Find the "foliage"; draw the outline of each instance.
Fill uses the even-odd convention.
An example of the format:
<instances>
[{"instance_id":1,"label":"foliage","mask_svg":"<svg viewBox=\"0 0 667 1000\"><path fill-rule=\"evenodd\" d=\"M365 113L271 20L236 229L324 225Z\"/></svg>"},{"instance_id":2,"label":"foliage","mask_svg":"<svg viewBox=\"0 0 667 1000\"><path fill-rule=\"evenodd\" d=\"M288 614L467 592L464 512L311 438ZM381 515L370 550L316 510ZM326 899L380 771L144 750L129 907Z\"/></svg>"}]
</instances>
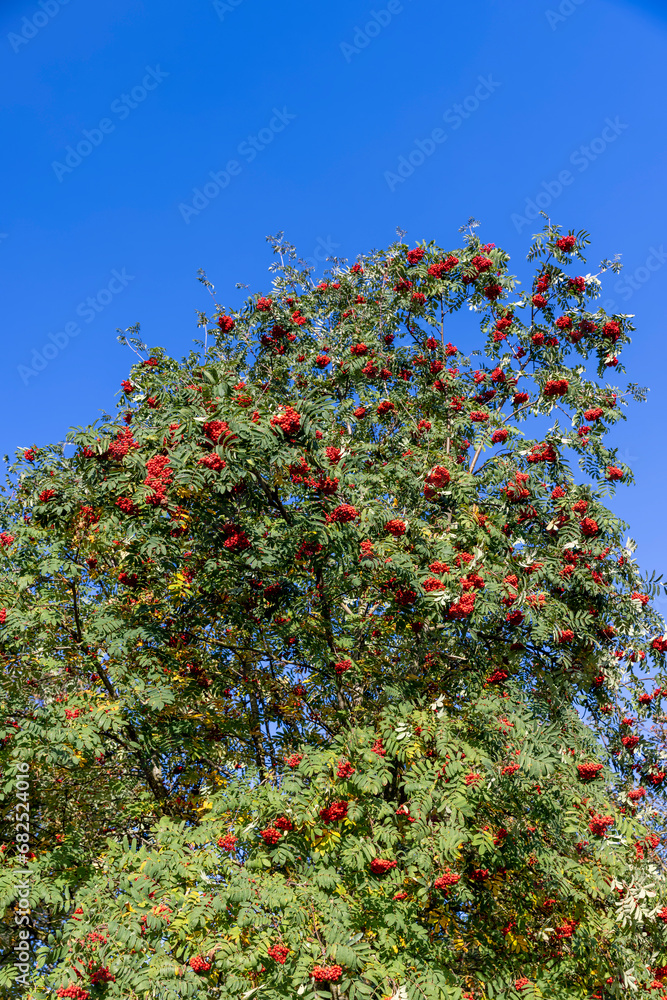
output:
<instances>
[{"instance_id":1,"label":"foliage","mask_svg":"<svg viewBox=\"0 0 667 1000\"><path fill-rule=\"evenodd\" d=\"M589 241L547 224L530 249L536 272L530 291L520 291L504 252L469 232L456 250L396 244L349 267L341 262L316 286L280 236L272 292L250 297L239 311L199 316L203 350L178 363L156 348L147 353L135 328L125 340L141 355L124 384L118 413L70 433L71 446L21 449L2 500L0 601L3 719L0 761L6 802L14 801L17 762L30 762L32 839L26 856L5 817L0 885L6 914L0 980L7 996L26 995L12 966L17 870L29 866L36 961L27 996L170 998L415 998L620 997L628 988L658 989L667 961L667 904L661 850L665 756L660 702L663 677L664 625L649 604L661 581L642 579L621 523L604 501L633 475L605 441L626 400L643 392L606 383L633 328L630 317L595 308L601 280L571 273ZM464 305L482 327L481 349L468 356L450 343L448 333Z\"/></svg>"}]
</instances>

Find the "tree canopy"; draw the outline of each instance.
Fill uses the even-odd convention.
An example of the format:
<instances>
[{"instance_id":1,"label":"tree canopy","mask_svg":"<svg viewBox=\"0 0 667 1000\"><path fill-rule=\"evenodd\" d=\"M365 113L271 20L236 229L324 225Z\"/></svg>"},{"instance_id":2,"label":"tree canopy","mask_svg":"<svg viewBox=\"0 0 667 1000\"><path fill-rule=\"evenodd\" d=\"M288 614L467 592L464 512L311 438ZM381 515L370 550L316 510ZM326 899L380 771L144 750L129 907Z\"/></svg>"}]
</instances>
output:
<instances>
[{"instance_id":1,"label":"tree canopy","mask_svg":"<svg viewBox=\"0 0 667 1000\"><path fill-rule=\"evenodd\" d=\"M5 804L0 885L5 912L0 983L8 996L174 1000L181 997L334 1000L532 998L611 1000L637 990L660 991L667 972L667 898L663 859L665 624L650 605L661 581L641 575L623 524L605 502L632 474L607 439L627 403L644 395L636 385L614 386L633 327L630 315L607 316L597 302L608 260L594 274L578 274L589 238L547 224L529 249L535 277L524 291L509 271L508 254L468 231L457 248L398 243L348 264L337 261L317 285L279 236L271 290L199 318L205 341L181 362L142 344L136 328L123 338L140 356L123 384L117 413L70 432L67 445L21 447L0 500L1 769ZM17 878L29 870L31 969L17 980ZM14 836L20 810L30 814L30 840ZM27 765L30 789L17 800L17 767ZM453 328L475 349L455 347Z\"/></svg>"}]
</instances>

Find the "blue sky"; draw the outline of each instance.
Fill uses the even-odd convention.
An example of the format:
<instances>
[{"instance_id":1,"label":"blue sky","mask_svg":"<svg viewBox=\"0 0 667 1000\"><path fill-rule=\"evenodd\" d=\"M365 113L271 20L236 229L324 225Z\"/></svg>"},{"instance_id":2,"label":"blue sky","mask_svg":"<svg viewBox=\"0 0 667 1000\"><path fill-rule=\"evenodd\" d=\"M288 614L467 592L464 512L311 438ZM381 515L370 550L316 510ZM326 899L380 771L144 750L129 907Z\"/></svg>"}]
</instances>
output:
<instances>
[{"instance_id":1,"label":"blue sky","mask_svg":"<svg viewBox=\"0 0 667 1000\"><path fill-rule=\"evenodd\" d=\"M141 321L144 339L179 356L189 350L196 332L195 312L211 302L195 276L204 267L223 302L238 303L237 281L256 291L266 288L271 257L264 236L282 229L304 256L320 260L329 253L350 258L391 241L399 224L412 242L430 238L455 247L460 226L472 215L481 221L480 236L507 248L522 275L535 200L566 228L585 228L593 234L590 271L604 255L623 254L624 275L609 280L605 296L613 309L635 313L638 331L627 355L628 379L651 387L648 404L635 406L614 440L637 474L638 486L618 493L613 507L631 523L642 566L662 572L667 564L667 535L663 521L665 404L663 287L667 278L666 117L662 68L667 57L667 6L645 0L490 0L454 5L437 0L338 1L335 5L261 0L96 0L4 0L0 10L0 109L4 147L0 220L1 301L4 366L0 453L63 438L68 427L88 422L110 407L132 359L116 342L116 330Z\"/></svg>"}]
</instances>

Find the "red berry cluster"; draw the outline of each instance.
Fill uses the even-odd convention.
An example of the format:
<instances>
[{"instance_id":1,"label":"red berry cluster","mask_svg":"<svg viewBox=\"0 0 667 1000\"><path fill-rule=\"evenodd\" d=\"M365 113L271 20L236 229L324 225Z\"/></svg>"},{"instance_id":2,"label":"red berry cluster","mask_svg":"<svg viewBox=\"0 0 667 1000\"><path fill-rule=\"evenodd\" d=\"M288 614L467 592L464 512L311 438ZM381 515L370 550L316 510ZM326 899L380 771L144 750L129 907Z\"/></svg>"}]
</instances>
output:
<instances>
[{"instance_id":1,"label":"red berry cluster","mask_svg":"<svg viewBox=\"0 0 667 1000\"><path fill-rule=\"evenodd\" d=\"M239 553L247 549L251 546L251 542L242 528L232 523L222 525L221 530L225 537L224 546L230 553Z\"/></svg>"},{"instance_id":2,"label":"red berry cluster","mask_svg":"<svg viewBox=\"0 0 667 1000\"><path fill-rule=\"evenodd\" d=\"M348 801L335 801L328 806L320 810L319 815L322 820L328 824L341 821L347 817L348 811Z\"/></svg>"},{"instance_id":3,"label":"red berry cluster","mask_svg":"<svg viewBox=\"0 0 667 1000\"><path fill-rule=\"evenodd\" d=\"M602 326L602 334L614 342L620 337L620 325L615 321L609 321Z\"/></svg>"},{"instance_id":4,"label":"red berry cluster","mask_svg":"<svg viewBox=\"0 0 667 1000\"><path fill-rule=\"evenodd\" d=\"M329 523L333 522L342 523L348 523L360 517L359 513L354 506L345 503L340 505L330 513L326 515L326 521Z\"/></svg>"},{"instance_id":5,"label":"red berry cluster","mask_svg":"<svg viewBox=\"0 0 667 1000\"><path fill-rule=\"evenodd\" d=\"M97 932L91 932L86 935L86 941L92 945L100 944L104 944L108 943L108 938L101 934Z\"/></svg>"},{"instance_id":6,"label":"red berry cluster","mask_svg":"<svg viewBox=\"0 0 667 1000\"><path fill-rule=\"evenodd\" d=\"M474 267L478 274L489 270L493 265L492 259L488 257L480 255L476 255L471 262L472 266Z\"/></svg>"},{"instance_id":7,"label":"red berry cluster","mask_svg":"<svg viewBox=\"0 0 667 1000\"><path fill-rule=\"evenodd\" d=\"M146 498L147 503L153 505L164 505L167 501L166 488L171 482L173 474L169 464L169 456L157 455L147 461L147 476L143 483L153 491Z\"/></svg>"},{"instance_id":8,"label":"red berry cluster","mask_svg":"<svg viewBox=\"0 0 667 1000\"><path fill-rule=\"evenodd\" d=\"M203 457L198 460L198 465L202 465L207 468L213 471L220 471L225 468L227 463L216 454L210 454Z\"/></svg>"},{"instance_id":9,"label":"red berry cluster","mask_svg":"<svg viewBox=\"0 0 667 1000\"><path fill-rule=\"evenodd\" d=\"M135 516L139 513L139 509L129 497L120 497L115 501L115 505L126 514L129 516Z\"/></svg>"},{"instance_id":10,"label":"red berry cluster","mask_svg":"<svg viewBox=\"0 0 667 1000\"><path fill-rule=\"evenodd\" d=\"M600 836L605 836L608 827L612 826L614 824L614 820L612 816L602 816L594 812L589 823L589 830L594 834Z\"/></svg>"},{"instance_id":11,"label":"red berry cluster","mask_svg":"<svg viewBox=\"0 0 667 1000\"><path fill-rule=\"evenodd\" d=\"M445 466L437 465L429 472L426 478L426 485L435 489L441 489L445 487L450 483L451 477L449 470Z\"/></svg>"},{"instance_id":12,"label":"red berry cluster","mask_svg":"<svg viewBox=\"0 0 667 1000\"><path fill-rule=\"evenodd\" d=\"M564 395L568 392L569 384L566 379L547 380L543 390L543 395L548 398L559 397Z\"/></svg>"},{"instance_id":13,"label":"red berry cluster","mask_svg":"<svg viewBox=\"0 0 667 1000\"><path fill-rule=\"evenodd\" d=\"M385 529L387 532L395 537L399 537L406 533L407 527L404 521L400 519L394 519L387 522Z\"/></svg>"},{"instance_id":14,"label":"red berry cluster","mask_svg":"<svg viewBox=\"0 0 667 1000\"><path fill-rule=\"evenodd\" d=\"M221 438L224 439L229 436L230 432L229 426L226 421L216 420L203 423L203 429L204 433L214 444L218 444Z\"/></svg>"},{"instance_id":15,"label":"red berry cluster","mask_svg":"<svg viewBox=\"0 0 667 1000\"><path fill-rule=\"evenodd\" d=\"M407 256L407 260L409 264L414 265L419 263L424 258L425 252L423 248L419 247L408 251Z\"/></svg>"},{"instance_id":16,"label":"red berry cluster","mask_svg":"<svg viewBox=\"0 0 667 1000\"><path fill-rule=\"evenodd\" d=\"M459 259L453 255L449 255L444 261L440 261L430 265L428 268L428 274L441 280L447 273L458 265Z\"/></svg>"},{"instance_id":17,"label":"red berry cluster","mask_svg":"<svg viewBox=\"0 0 667 1000\"><path fill-rule=\"evenodd\" d=\"M444 889L452 886L458 883L461 877L460 875L449 870L447 870L442 875L435 879L434 885L436 889Z\"/></svg>"},{"instance_id":18,"label":"red berry cluster","mask_svg":"<svg viewBox=\"0 0 667 1000\"><path fill-rule=\"evenodd\" d=\"M311 975L316 982L337 982L341 977L343 970L340 965L332 965L320 966L318 965L313 968Z\"/></svg>"},{"instance_id":19,"label":"red berry cluster","mask_svg":"<svg viewBox=\"0 0 667 1000\"><path fill-rule=\"evenodd\" d=\"M579 774L579 778L583 781L590 781L596 778L604 766L600 763L587 762L577 765L577 769Z\"/></svg>"},{"instance_id":20,"label":"red berry cluster","mask_svg":"<svg viewBox=\"0 0 667 1000\"><path fill-rule=\"evenodd\" d=\"M383 875L397 866L397 861L379 858L373 858L370 864L370 869L373 874L379 875Z\"/></svg>"},{"instance_id":21,"label":"red berry cluster","mask_svg":"<svg viewBox=\"0 0 667 1000\"><path fill-rule=\"evenodd\" d=\"M320 543L314 542L303 542L295 554L295 559L300 560L311 559L322 551L323 547Z\"/></svg>"},{"instance_id":22,"label":"red berry cluster","mask_svg":"<svg viewBox=\"0 0 667 1000\"><path fill-rule=\"evenodd\" d=\"M583 535L586 537L593 537L599 533L599 527L597 522L591 518L584 518L580 523L580 527Z\"/></svg>"},{"instance_id":23,"label":"red berry cluster","mask_svg":"<svg viewBox=\"0 0 667 1000\"><path fill-rule=\"evenodd\" d=\"M295 409L287 405L282 413L273 416L270 422L272 427L279 427L287 437L294 437L300 429L301 425L301 417Z\"/></svg>"},{"instance_id":24,"label":"red berry cluster","mask_svg":"<svg viewBox=\"0 0 667 1000\"><path fill-rule=\"evenodd\" d=\"M556 242L557 248L563 252L569 253L576 247L576 237L573 235L566 235L568 236L560 237Z\"/></svg>"},{"instance_id":25,"label":"red berry cluster","mask_svg":"<svg viewBox=\"0 0 667 1000\"><path fill-rule=\"evenodd\" d=\"M289 948L283 944L277 943L268 948L268 955L280 964L284 964L289 953Z\"/></svg>"},{"instance_id":26,"label":"red berry cluster","mask_svg":"<svg viewBox=\"0 0 667 1000\"><path fill-rule=\"evenodd\" d=\"M102 967L94 968L94 962L89 962L90 978L91 984L96 984L116 981L116 977L111 973L108 967Z\"/></svg>"},{"instance_id":27,"label":"red berry cluster","mask_svg":"<svg viewBox=\"0 0 667 1000\"><path fill-rule=\"evenodd\" d=\"M562 925L559 925L554 928L557 939L568 939L572 937L579 921L573 920L565 920Z\"/></svg>"},{"instance_id":28,"label":"red berry cluster","mask_svg":"<svg viewBox=\"0 0 667 1000\"><path fill-rule=\"evenodd\" d=\"M449 573L451 568L443 562L439 561L434 562L429 564L429 569L433 572L438 574Z\"/></svg>"},{"instance_id":29,"label":"red berry cluster","mask_svg":"<svg viewBox=\"0 0 667 1000\"><path fill-rule=\"evenodd\" d=\"M132 450L140 449L139 443L133 438L132 431L128 428L119 431L114 441L112 441L104 456L112 461L121 462L124 457Z\"/></svg>"},{"instance_id":30,"label":"red berry cluster","mask_svg":"<svg viewBox=\"0 0 667 1000\"><path fill-rule=\"evenodd\" d=\"M533 447L527 457L526 461L532 464L543 462L548 463L555 463L558 457L553 447L550 443L544 442Z\"/></svg>"},{"instance_id":31,"label":"red berry cluster","mask_svg":"<svg viewBox=\"0 0 667 1000\"><path fill-rule=\"evenodd\" d=\"M196 955L190 958L189 963L190 967L196 972L205 972L210 970L211 966L211 962L206 958L199 955Z\"/></svg>"},{"instance_id":32,"label":"red berry cluster","mask_svg":"<svg viewBox=\"0 0 667 1000\"><path fill-rule=\"evenodd\" d=\"M337 776L340 778L345 780L355 773L355 767L348 761L340 760L337 766Z\"/></svg>"},{"instance_id":33,"label":"red berry cluster","mask_svg":"<svg viewBox=\"0 0 667 1000\"><path fill-rule=\"evenodd\" d=\"M270 826L259 832L266 845L275 845L281 838L281 834L280 830L272 826Z\"/></svg>"},{"instance_id":34,"label":"red berry cluster","mask_svg":"<svg viewBox=\"0 0 667 1000\"><path fill-rule=\"evenodd\" d=\"M468 617L473 613L475 606L475 593L464 593L455 603L451 605L448 611L448 618L458 620Z\"/></svg>"}]
</instances>

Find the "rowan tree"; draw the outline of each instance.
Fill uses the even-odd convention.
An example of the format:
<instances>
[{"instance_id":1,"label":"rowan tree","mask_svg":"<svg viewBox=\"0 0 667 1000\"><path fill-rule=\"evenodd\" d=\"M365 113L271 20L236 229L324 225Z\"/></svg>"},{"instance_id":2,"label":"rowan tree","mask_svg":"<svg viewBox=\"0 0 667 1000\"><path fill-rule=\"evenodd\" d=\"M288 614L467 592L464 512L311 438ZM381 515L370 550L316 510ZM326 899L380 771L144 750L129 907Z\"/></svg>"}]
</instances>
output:
<instances>
[{"instance_id":1,"label":"rowan tree","mask_svg":"<svg viewBox=\"0 0 667 1000\"><path fill-rule=\"evenodd\" d=\"M456 249L398 243L348 266L338 261L318 285L280 237L271 289L234 309L199 315L205 343L182 362L141 344L136 328L123 338L140 356L123 385L117 413L71 432L66 446L20 448L2 497L0 603L3 719L0 756L5 801L14 802L17 763L30 764L30 842L16 840L12 814L4 819L0 888L6 914L0 980L8 996L91 998L288 998L473 1000L542 996L563 1000L611 1000L632 990L659 991L667 971L667 898L661 841L664 831L664 624L651 605L661 581L643 576L608 497L633 477L607 438L640 388L608 384L625 371L619 357L633 329L629 315L607 316L598 303L603 273L579 275L589 237L547 224L528 253L536 274L527 290L510 274L508 254L469 231ZM17 870L30 874L34 963L22 984L13 965ZM476 350L459 350L450 339L469 324L481 330Z\"/></svg>"}]
</instances>

